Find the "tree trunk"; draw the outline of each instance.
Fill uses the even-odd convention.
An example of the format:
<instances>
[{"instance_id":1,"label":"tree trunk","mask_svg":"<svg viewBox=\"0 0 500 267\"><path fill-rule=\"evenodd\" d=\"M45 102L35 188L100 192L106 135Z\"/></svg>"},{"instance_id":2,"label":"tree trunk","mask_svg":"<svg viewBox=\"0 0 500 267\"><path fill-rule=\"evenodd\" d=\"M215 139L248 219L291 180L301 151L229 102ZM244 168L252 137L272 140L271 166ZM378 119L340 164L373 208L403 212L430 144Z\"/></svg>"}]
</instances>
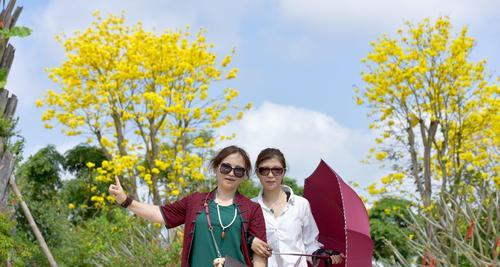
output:
<instances>
[{"instance_id":1,"label":"tree trunk","mask_svg":"<svg viewBox=\"0 0 500 267\"><path fill-rule=\"evenodd\" d=\"M412 128L410 126L405 130L407 130L408 136L408 141L409 149L408 147L411 157L411 171L417 187L417 191L419 192L421 199L425 199L424 189L423 184L420 177L420 167L418 161L417 151L415 143L415 136Z\"/></svg>"},{"instance_id":2,"label":"tree trunk","mask_svg":"<svg viewBox=\"0 0 500 267\"><path fill-rule=\"evenodd\" d=\"M157 132L150 128L150 130L151 153L145 155L148 159L150 168L155 165L155 161L158 157L158 145L155 139L156 133ZM152 185L153 200L153 204L157 205L161 205L161 198L159 192L158 183L159 177L158 179L158 174L152 174L152 179L153 187Z\"/></svg>"},{"instance_id":3,"label":"tree trunk","mask_svg":"<svg viewBox=\"0 0 500 267\"><path fill-rule=\"evenodd\" d=\"M119 156L127 156L128 154L125 145L125 139L123 131L123 127L122 122L119 115L116 111L113 111L112 116L117 136L117 143L119 151ZM136 178L131 171L128 178L126 179L127 183L123 184L128 193L131 197L135 199L140 199L137 190L137 182ZM121 178L126 178L124 174Z\"/></svg>"}]
</instances>

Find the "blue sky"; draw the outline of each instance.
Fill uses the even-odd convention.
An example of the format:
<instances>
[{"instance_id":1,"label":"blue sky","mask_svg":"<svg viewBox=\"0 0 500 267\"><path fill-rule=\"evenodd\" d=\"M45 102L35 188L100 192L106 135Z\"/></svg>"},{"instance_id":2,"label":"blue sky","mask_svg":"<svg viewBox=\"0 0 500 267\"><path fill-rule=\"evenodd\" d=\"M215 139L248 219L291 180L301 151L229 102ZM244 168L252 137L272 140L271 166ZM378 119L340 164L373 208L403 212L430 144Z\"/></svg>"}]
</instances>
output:
<instances>
[{"instance_id":1,"label":"blue sky","mask_svg":"<svg viewBox=\"0 0 500 267\"><path fill-rule=\"evenodd\" d=\"M469 26L471 36L477 39L473 59L488 59L488 70L497 77L500 64L500 1L432 0L408 1L374 0L293 0L187 1L153 0L137 1L117 0L111 1L75 0L29 1L17 0L25 8L17 24L31 27L34 32L29 38L11 40L16 49L16 55L6 88L20 97L17 114L20 118L19 128L26 141L26 156L49 144L54 144L63 152L83 140L62 135L58 129L46 130L40 120L42 110L35 108L34 102L49 89L58 89L48 80L44 68L58 66L64 59L63 48L53 40L55 35L63 32L70 35L77 29L87 28L92 20L92 11L99 9L104 14L126 12L127 23L134 24L140 19L148 29L182 29L188 24L194 32L201 28L207 29L207 38L216 45L215 51L222 57L235 46L237 53L232 65L240 69L239 76L231 85L240 91L239 103L253 102L254 107L243 120L232 124L221 131L238 133L234 142L246 148L254 159L260 150L269 146L280 148L286 154L290 167L289 175L301 181L311 173L322 158L346 180L356 181L365 186L377 179L385 172L374 165L360 163L373 143L374 133L370 132L365 109L356 105L352 99L354 85L363 86L359 73L364 69L360 61L370 50L369 42L384 34L393 35L406 19L416 22L425 17L450 16L457 32L464 25Z\"/></svg>"}]
</instances>

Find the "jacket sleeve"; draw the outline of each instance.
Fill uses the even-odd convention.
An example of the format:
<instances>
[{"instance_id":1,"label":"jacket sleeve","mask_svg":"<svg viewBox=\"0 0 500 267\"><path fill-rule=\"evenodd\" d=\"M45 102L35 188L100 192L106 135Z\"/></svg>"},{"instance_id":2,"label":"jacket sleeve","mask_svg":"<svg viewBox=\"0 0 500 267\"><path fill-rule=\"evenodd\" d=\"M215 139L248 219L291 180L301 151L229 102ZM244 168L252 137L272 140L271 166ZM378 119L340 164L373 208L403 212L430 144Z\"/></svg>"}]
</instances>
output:
<instances>
[{"instance_id":1,"label":"jacket sleeve","mask_svg":"<svg viewBox=\"0 0 500 267\"><path fill-rule=\"evenodd\" d=\"M257 204L252 206L252 215L250 218L249 223L249 227L248 232L249 236L257 237L258 238L265 242L267 242L266 233L266 229L265 222L263 214L261 207Z\"/></svg>"},{"instance_id":2,"label":"jacket sleeve","mask_svg":"<svg viewBox=\"0 0 500 267\"><path fill-rule=\"evenodd\" d=\"M160 210L167 228L172 228L176 227L185 223L187 213L189 198L192 196L190 195L178 201L160 206Z\"/></svg>"}]
</instances>

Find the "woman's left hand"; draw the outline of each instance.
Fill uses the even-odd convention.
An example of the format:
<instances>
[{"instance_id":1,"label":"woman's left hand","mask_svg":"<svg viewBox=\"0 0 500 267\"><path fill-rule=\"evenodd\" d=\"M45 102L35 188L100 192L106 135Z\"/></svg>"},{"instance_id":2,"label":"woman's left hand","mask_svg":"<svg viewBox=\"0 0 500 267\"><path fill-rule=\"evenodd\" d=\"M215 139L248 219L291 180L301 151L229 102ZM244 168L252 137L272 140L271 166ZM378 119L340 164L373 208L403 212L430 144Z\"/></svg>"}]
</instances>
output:
<instances>
[{"instance_id":1,"label":"woman's left hand","mask_svg":"<svg viewBox=\"0 0 500 267\"><path fill-rule=\"evenodd\" d=\"M267 243L256 237L252 240L251 248L253 252L262 257L267 258L271 256L271 250Z\"/></svg>"}]
</instances>

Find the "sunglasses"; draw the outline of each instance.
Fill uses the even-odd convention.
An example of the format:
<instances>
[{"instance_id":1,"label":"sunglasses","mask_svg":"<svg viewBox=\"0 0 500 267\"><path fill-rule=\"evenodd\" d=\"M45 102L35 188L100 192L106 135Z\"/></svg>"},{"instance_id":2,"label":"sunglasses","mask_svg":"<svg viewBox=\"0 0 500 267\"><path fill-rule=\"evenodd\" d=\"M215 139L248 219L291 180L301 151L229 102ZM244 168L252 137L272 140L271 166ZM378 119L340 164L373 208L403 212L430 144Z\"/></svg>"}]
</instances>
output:
<instances>
[{"instance_id":1,"label":"sunglasses","mask_svg":"<svg viewBox=\"0 0 500 267\"><path fill-rule=\"evenodd\" d=\"M241 178L245 176L246 170L245 168L241 167L234 167L234 168L229 164L225 163L221 163L219 168L220 172L221 173L226 175L230 173L233 171L234 176L238 178Z\"/></svg>"},{"instance_id":2,"label":"sunglasses","mask_svg":"<svg viewBox=\"0 0 500 267\"><path fill-rule=\"evenodd\" d=\"M259 167L257 170L259 174L263 176L268 176L272 171L273 176L279 176L283 174L284 172L284 168L280 167L275 167L271 168L267 167Z\"/></svg>"}]
</instances>

